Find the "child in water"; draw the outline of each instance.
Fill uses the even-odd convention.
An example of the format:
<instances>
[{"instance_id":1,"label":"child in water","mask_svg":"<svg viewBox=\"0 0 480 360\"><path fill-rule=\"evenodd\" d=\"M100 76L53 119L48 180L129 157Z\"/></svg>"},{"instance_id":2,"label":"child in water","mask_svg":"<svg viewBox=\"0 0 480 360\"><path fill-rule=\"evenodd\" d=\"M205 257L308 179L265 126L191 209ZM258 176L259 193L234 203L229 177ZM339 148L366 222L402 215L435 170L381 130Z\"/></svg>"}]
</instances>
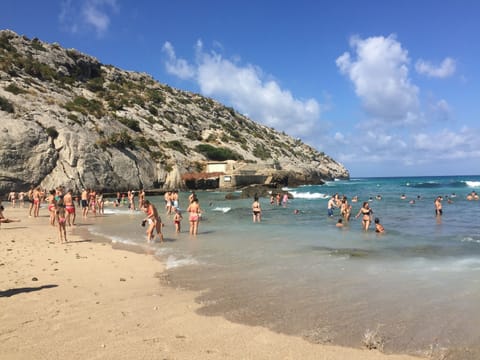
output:
<instances>
[{"instance_id":1,"label":"child in water","mask_svg":"<svg viewBox=\"0 0 480 360\"><path fill-rule=\"evenodd\" d=\"M177 207L175 210L175 214L173 219L175 227L176 233L180 233L181 229L181 221L183 218L179 209Z\"/></svg>"},{"instance_id":2,"label":"child in water","mask_svg":"<svg viewBox=\"0 0 480 360\"><path fill-rule=\"evenodd\" d=\"M375 225L375 231L378 233L384 233L385 231L384 226L380 224L380 220L377 216L374 221Z\"/></svg>"}]
</instances>

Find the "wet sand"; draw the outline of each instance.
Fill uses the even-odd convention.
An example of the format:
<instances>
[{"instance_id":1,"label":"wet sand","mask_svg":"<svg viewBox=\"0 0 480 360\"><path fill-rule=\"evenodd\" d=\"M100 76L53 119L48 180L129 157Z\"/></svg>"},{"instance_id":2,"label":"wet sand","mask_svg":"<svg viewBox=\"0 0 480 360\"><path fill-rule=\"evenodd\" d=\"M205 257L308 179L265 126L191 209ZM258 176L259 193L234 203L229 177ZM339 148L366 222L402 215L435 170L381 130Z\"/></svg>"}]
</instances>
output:
<instances>
[{"instance_id":1,"label":"wet sand","mask_svg":"<svg viewBox=\"0 0 480 360\"><path fill-rule=\"evenodd\" d=\"M67 230L69 243L59 244L57 229L49 226L47 212L42 208L39 218L25 218L28 209L13 209L5 203L5 216L23 219L20 223L1 224L0 231L0 350L2 359L298 359L383 359L404 360L416 358L406 355L387 355L375 350L361 349L315 344L299 337L277 333L261 326L250 326L232 322L221 316L201 316L201 292L171 287L164 264L151 254L112 248L111 244L97 242L83 231L86 227L79 218L78 228Z\"/></svg>"}]
</instances>

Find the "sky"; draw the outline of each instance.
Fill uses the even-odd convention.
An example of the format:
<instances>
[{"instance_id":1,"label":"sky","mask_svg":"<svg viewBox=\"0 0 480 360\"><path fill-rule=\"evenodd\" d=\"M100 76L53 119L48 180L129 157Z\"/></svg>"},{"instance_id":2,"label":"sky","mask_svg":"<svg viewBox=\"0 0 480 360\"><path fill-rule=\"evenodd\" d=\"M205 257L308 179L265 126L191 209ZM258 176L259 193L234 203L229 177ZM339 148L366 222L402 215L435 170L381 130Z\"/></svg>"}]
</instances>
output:
<instances>
[{"instance_id":1,"label":"sky","mask_svg":"<svg viewBox=\"0 0 480 360\"><path fill-rule=\"evenodd\" d=\"M263 1L207 0L148 1L144 0L3 0L0 15L0 29L10 29L21 35L75 49L95 57L102 63L129 70L147 73L160 82L179 89L194 92L215 99L260 123L300 139L341 163L349 170L351 177L452 175L480 174L480 23L480 1L472 0L334 0L267 0Z\"/></svg>"}]
</instances>

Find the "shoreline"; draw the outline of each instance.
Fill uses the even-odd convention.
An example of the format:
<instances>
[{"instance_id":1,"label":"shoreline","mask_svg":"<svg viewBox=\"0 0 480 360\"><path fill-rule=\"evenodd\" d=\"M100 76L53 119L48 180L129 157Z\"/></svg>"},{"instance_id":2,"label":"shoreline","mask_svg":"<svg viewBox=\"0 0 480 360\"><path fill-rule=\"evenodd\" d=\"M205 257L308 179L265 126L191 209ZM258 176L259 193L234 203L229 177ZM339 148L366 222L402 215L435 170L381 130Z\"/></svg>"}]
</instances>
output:
<instances>
[{"instance_id":1,"label":"shoreline","mask_svg":"<svg viewBox=\"0 0 480 360\"><path fill-rule=\"evenodd\" d=\"M30 358L61 359L111 358L128 359L136 358L149 359L298 359L383 359L406 360L419 358L407 355L384 354L376 350L358 349L310 343L303 338L277 333L262 327L233 323L220 316L204 316L197 312L203 306L197 302L200 292L174 288L169 285L165 265L151 254L103 242L97 242L92 235L86 235L82 228L67 229L69 244L59 244L57 230L48 225L45 209L41 209L40 218L27 218L27 208L13 208L5 202L5 216L23 219L18 223L1 224L0 231L1 274L0 281L0 306L3 310L1 314L0 349L3 359L26 359Z\"/></svg>"}]
</instances>

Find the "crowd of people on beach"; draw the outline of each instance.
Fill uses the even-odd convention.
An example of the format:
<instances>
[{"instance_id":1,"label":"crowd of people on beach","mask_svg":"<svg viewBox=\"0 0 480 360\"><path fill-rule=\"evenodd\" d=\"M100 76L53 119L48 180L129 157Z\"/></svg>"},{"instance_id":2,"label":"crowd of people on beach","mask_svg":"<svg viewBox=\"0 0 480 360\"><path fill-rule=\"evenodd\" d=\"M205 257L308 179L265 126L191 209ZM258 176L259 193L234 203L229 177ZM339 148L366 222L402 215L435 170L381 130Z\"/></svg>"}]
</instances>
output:
<instances>
[{"instance_id":1,"label":"crowd of people on beach","mask_svg":"<svg viewBox=\"0 0 480 360\"><path fill-rule=\"evenodd\" d=\"M19 192L11 191L6 198L13 208L28 208L28 217L38 218L40 214L40 208L45 207L48 211L50 225L58 228L58 236L61 243L68 242L66 228L76 226L77 214L77 209L81 209L81 215L84 220L90 216L104 216L105 204L111 205L113 208L124 207L132 211L143 211L146 216L140 224L146 228L147 242L153 242L158 238L160 242L164 241L162 230L165 225L162 221L156 206L146 198L145 190L129 190L125 192L118 191L113 201L105 200L103 192L92 189L83 189L75 194L71 189L67 190L62 186L49 190L33 186L26 192ZM171 216L176 234L181 233L182 211L179 206L179 190L173 190L164 192L165 212L167 216ZM193 191L188 198L189 205L186 210L189 215L189 234L197 235L202 213L197 196ZM20 222L20 219L8 218L4 215L4 209L0 202L0 223Z\"/></svg>"}]
</instances>

